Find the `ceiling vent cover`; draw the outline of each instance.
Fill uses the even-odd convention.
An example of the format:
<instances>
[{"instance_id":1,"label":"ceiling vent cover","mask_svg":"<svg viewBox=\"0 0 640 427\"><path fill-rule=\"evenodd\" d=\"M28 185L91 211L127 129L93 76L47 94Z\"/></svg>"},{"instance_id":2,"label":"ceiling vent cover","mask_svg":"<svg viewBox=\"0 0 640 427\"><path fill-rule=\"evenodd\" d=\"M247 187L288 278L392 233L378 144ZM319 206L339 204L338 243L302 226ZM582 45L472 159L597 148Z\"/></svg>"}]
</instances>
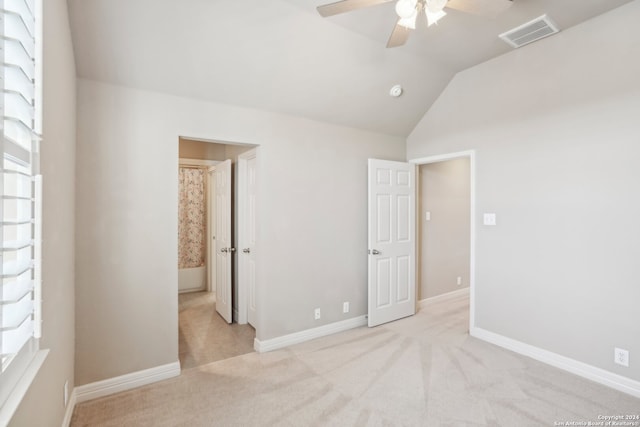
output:
<instances>
[{"instance_id":1,"label":"ceiling vent cover","mask_svg":"<svg viewBox=\"0 0 640 427\"><path fill-rule=\"evenodd\" d=\"M559 32L559 30L553 21L545 14L533 20L511 30L499 35L500 38L513 47L516 48L520 47Z\"/></svg>"}]
</instances>

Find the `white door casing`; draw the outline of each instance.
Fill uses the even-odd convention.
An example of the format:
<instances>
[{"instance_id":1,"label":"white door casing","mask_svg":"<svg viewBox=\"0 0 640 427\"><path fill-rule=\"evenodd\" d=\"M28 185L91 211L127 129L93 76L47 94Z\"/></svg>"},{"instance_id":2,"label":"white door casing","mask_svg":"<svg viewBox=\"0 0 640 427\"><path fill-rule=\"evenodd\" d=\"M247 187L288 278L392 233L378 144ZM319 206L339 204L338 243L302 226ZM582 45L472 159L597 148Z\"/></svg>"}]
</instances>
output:
<instances>
[{"instance_id":1,"label":"white door casing","mask_svg":"<svg viewBox=\"0 0 640 427\"><path fill-rule=\"evenodd\" d=\"M368 325L371 327L415 314L416 306L415 226L416 220L416 176L414 164L374 159L369 159L368 165Z\"/></svg>"},{"instance_id":2,"label":"white door casing","mask_svg":"<svg viewBox=\"0 0 640 427\"><path fill-rule=\"evenodd\" d=\"M231 176L231 160L226 160L215 166L215 198L216 196L215 208L216 212L215 217L215 234L216 238L215 242L216 276L216 310L228 323L232 323L232 258L234 249L232 245L231 236L231 191L232 187Z\"/></svg>"}]
</instances>

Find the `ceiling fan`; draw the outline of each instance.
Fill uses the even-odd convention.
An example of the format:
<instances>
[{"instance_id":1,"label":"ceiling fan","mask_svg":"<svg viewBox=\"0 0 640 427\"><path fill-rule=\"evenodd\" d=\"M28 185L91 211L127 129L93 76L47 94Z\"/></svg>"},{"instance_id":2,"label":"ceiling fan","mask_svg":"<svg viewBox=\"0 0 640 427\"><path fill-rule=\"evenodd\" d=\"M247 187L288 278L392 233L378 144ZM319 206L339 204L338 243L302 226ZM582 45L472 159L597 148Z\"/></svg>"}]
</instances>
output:
<instances>
[{"instance_id":1,"label":"ceiling fan","mask_svg":"<svg viewBox=\"0 0 640 427\"><path fill-rule=\"evenodd\" d=\"M440 19L446 15L445 8L449 8L468 13L490 17L494 17L505 10L512 4L512 0L344 0L319 6L316 8L322 17L326 17L392 1L396 1L395 9L398 16L397 22L387 43L387 48L400 46L405 44L409 36L410 30L415 29L418 18L424 14L427 20L428 27L434 24Z\"/></svg>"}]
</instances>

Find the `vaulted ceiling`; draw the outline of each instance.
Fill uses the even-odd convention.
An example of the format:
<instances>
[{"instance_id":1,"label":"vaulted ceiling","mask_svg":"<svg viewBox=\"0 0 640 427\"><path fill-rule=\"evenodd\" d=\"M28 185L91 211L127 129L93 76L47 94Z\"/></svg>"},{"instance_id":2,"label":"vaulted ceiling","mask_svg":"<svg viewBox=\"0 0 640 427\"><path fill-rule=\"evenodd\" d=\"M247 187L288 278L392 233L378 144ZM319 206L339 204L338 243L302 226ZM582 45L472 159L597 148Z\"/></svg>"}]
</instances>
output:
<instances>
[{"instance_id":1,"label":"vaulted ceiling","mask_svg":"<svg viewBox=\"0 0 640 427\"><path fill-rule=\"evenodd\" d=\"M394 135L407 136L457 72L513 49L497 38L499 34L546 13L564 30L631 0L515 0L510 9L493 20L452 10L437 26L416 29L405 46L389 49L384 47L396 20L393 1L325 19L314 8L332 0L68 0L73 40L79 77L142 89L277 112ZM398 98L389 97L389 88L400 83L406 91Z\"/></svg>"}]
</instances>

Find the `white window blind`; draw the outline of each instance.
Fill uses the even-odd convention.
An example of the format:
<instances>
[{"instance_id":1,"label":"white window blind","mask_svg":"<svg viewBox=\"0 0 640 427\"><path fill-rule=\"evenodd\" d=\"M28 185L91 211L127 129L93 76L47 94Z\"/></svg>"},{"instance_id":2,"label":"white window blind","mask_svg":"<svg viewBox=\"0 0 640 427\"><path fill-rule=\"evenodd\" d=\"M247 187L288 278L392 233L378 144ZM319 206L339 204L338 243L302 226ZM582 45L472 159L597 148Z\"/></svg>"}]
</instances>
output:
<instances>
[{"instance_id":1,"label":"white window blind","mask_svg":"<svg viewBox=\"0 0 640 427\"><path fill-rule=\"evenodd\" d=\"M40 336L41 323L40 296L41 283L40 270L41 212L41 178L38 173L39 120L37 116L38 107L36 103L37 56L35 8L34 0L0 0L2 15L0 25L2 63L0 69L0 85L2 92L0 103L2 134L0 141L0 150L3 156L0 176L2 193L2 203L0 207L1 274L0 315L1 322L0 347L2 362L2 376L13 369L13 365L21 365L20 354L37 352L37 340Z\"/></svg>"}]
</instances>

